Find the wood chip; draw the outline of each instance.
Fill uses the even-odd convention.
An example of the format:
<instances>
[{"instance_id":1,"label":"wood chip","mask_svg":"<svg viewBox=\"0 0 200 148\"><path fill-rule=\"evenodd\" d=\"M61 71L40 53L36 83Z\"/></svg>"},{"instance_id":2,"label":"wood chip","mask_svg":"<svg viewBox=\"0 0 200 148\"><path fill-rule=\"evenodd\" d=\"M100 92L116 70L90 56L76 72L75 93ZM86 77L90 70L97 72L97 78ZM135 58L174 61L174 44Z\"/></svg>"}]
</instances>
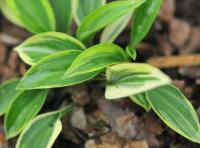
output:
<instances>
[{"instance_id":1,"label":"wood chip","mask_svg":"<svg viewBox=\"0 0 200 148\"><path fill-rule=\"evenodd\" d=\"M200 65L200 54L192 54L190 55L185 55L175 56L171 56L155 57L148 59L147 62L148 63L159 68L169 68L180 67L191 66L195 66Z\"/></svg>"}]
</instances>

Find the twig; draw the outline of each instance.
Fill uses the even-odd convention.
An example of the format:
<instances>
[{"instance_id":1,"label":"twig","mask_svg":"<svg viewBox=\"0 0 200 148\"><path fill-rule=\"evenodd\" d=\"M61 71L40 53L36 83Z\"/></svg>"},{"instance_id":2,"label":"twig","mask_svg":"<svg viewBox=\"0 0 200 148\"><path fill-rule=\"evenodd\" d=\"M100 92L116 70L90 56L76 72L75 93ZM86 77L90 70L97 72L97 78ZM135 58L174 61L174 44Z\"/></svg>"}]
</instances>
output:
<instances>
[{"instance_id":1,"label":"twig","mask_svg":"<svg viewBox=\"0 0 200 148\"><path fill-rule=\"evenodd\" d=\"M148 63L159 68L166 68L183 67L192 66L196 66L200 65L200 54L194 54L196 55L192 54L194 55L186 55L174 56L170 56L156 57L148 59L147 62Z\"/></svg>"}]
</instances>

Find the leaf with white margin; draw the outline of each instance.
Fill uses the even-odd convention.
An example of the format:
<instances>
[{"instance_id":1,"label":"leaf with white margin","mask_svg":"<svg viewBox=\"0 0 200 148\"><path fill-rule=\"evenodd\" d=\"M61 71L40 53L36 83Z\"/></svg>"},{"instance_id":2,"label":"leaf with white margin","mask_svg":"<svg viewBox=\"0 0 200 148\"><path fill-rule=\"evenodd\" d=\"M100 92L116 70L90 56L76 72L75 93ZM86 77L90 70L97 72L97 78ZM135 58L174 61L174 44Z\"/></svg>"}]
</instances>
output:
<instances>
[{"instance_id":1,"label":"leaf with white margin","mask_svg":"<svg viewBox=\"0 0 200 148\"><path fill-rule=\"evenodd\" d=\"M62 125L60 119L63 116L71 112L73 108L73 105L69 105L57 111L41 114L31 121L30 122L23 131L20 136L17 142L16 148L51 148L62 129Z\"/></svg>"},{"instance_id":2,"label":"leaf with white margin","mask_svg":"<svg viewBox=\"0 0 200 148\"><path fill-rule=\"evenodd\" d=\"M163 85L168 84L171 82L170 78L158 69L152 66L147 64L135 63L130 63L128 64L120 64L110 67L107 68L106 74L107 84L106 88L105 97L108 99L115 99L135 95Z\"/></svg>"},{"instance_id":3,"label":"leaf with white margin","mask_svg":"<svg viewBox=\"0 0 200 148\"><path fill-rule=\"evenodd\" d=\"M19 91L20 90L16 90L16 87L20 81L19 79L12 79L14 80L9 80L0 85L0 116L6 113L10 104L11 104L16 95Z\"/></svg>"},{"instance_id":4,"label":"leaf with white margin","mask_svg":"<svg viewBox=\"0 0 200 148\"><path fill-rule=\"evenodd\" d=\"M72 63L81 52L80 50L68 50L64 51L61 51L48 56L42 59L28 70L18 85L17 89L27 90L25 89L39 89L52 88L68 86L86 81L94 77L99 73L97 72L93 72L81 75L82 76L76 76L65 79L62 79L66 71Z\"/></svg>"},{"instance_id":5,"label":"leaf with white margin","mask_svg":"<svg viewBox=\"0 0 200 148\"><path fill-rule=\"evenodd\" d=\"M181 135L190 140L194 142L200 143L200 130L199 121L196 113L192 105L186 98L179 89L172 85L166 85L153 89L147 92L148 97L148 101L151 107L162 120L162 121L172 129Z\"/></svg>"},{"instance_id":6,"label":"leaf with white margin","mask_svg":"<svg viewBox=\"0 0 200 148\"><path fill-rule=\"evenodd\" d=\"M103 43L91 47L88 49L82 52L73 62L67 70L63 78L69 78L72 76L76 76L92 72L99 71L111 65L120 63L127 62L128 60L126 55L123 49L117 45L109 43Z\"/></svg>"},{"instance_id":7,"label":"leaf with white margin","mask_svg":"<svg viewBox=\"0 0 200 148\"><path fill-rule=\"evenodd\" d=\"M74 18L77 24L80 25L83 19L89 14L98 8L104 5L105 5L106 1L107 0L73 0L72 3L72 9Z\"/></svg>"},{"instance_id":8,"label":"leaf with white margin","mask_svg":"<svg viewBox=\"0 0 200 148\"><path fill-rule=\"evenodd\" d=\"M108 26L104 29L101 35L101 37L100 41L103 43L111 43L115 41L115 40L125 28L130 20L133 13L134 12L131 12L121 17L117 20Z\"/></svg>"},{"instance_id":9,"label":"leaf with white margin","mask_svg":"<svg viewBox=\"0 0 200 148\"><path fill-rule=\"evenodd\" d=\"M137 104L142 107L147 111L148 111L152 108L151 107L148 101L147 97L147 93L145 92L143 93L132 96L130 96L130 99Z\"/></svg>"},{"instance_id":10,"label":"leaf with white margin","mask_svg":"<svg viewBox=\"0 0 200 148\"><path fill-rule=\"evenodd\" d=\"M49 55L57 52L66 50L71 49L83 50L87 48L79 41L71 36L68 35L63 33L53 32L48 32L46 33L41 33L32 37L31 37L15 48L15 49L18 53L21 59L25 62L30 65L33 65L41 59Z\"/></svg>"}]
</instances>

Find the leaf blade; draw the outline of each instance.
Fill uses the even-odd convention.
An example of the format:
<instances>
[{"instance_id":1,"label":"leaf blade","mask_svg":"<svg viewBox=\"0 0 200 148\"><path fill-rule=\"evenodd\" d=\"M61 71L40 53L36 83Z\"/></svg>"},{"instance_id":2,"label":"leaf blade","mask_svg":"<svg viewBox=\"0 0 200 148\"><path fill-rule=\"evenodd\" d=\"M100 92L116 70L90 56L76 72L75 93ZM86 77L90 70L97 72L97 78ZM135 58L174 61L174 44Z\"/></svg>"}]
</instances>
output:
<instances>
[{"instance_id":1,"label":"leaf blade","mask_svg":"<svg viewBox=\"0 0 200 148\"><path fill-rule=\"evenodd\" d=\"M132 11L143 3L146 0L139 0L135 1L120 1L112 2L96 10L92 13L87 16L83 21L79 27L77 33L77 37L82 41L86 40L86 39L94 33L98 31L111 23L119 18L119 17L124 15Z\"/></svg>"},{"instance_id":2,"label":"leaf blade","mask_svg":"<svg viewBox=\"0 0 200 148\"><path fill-rule=\"evenodd\" d=\"M50 31L54 31L55 29L55 18L50 3L46 0L36 0L38 1L32 0L7 0L8 4L12 10L16 15L21 22L22 22L24 27L31 32L35 34L38 33ZM31 7L30 5L31 3Z\"/></svg>"},{"instance_id":3,"label":"leaf blade","mask_svg":"<svg viewBox=\"0 0 200 148\"><path fill-rule=\"evenodd\" d=\"M49 55L57 52L62 51L69 49L85 50L85 47L81 42L74 38L68 35L62 33L54 32L49 32L47 33L42 33L34 36L28 39L20 45L14 49L16 50L23 61L30 65L33 65L41 59Z\"/></svg>"},{"instance_id":4,"label":"leaf blade","mask_svg":"<svg viewBox=\"0 0 200 148\"><path fill-rule=\"evenodd\" d=\"M96 1L92 0L73 0L72 3L73 11L73 15L75 20L78 25L80 25L84 18L89 14L98 8L104 5L107 2L104 0L94 0Z\"/></svg>"},{"instance_id":5,"label":"leaf blade","mask_svg":"<svg viewBox=\"0 0 200 148\"><path fill-rule=\"evenodd\" d=\"M175 87L171 85L167 85L151 90L147 92L148 96L148 100L152 108L156 113L163 121L166 124L171 128L181 135L192 141L199 143L200 143L200 130L198 118L191 104L180 91Z\"/></svg>"},{"instance_id":6,"label":"leaf blade","mask_svg":"<svg viewBox=\"0 0 200 148\"><path fill-rule=\"evenodd\" d=\"M54 11L55 16L56 20L56 31L65 33L69 33L69 29L72 22L71 4L71 0L58 0L60 1L54 0L50 0L51 5Z\"/></svg>"},{"instance_id":7,"label":"leaf blade","mask_svg":"<svg viewBox=\"0 0 200 148\"><path fill-rule=\"evenodd\" d=\"M33 148L37 147L38 148L42 148L46 147L47 148L51 148L56 139L61 131L62 127L62 125L60 119L63 116L61 115L64 111L66 114L71 112L73 106L72 105L68 105L62 109L52 112L42 114L38 116L29 122L29 123L23 131L20 136L17 142L16 148L22 148L20 147L29 148Z\"/></svg>"},{"instance_id":8,"label":"leaf blade","mask_svg":"<svg viewBox=\"0 0 200 148\"><path fill-rule=\"evenodd\" d=\"M147 64L135 63L130 63L126 64L120 64L107 68L106 76L107 82L106 90L105 95L107 99L115 99L119 98L126 97L138 94L154 88L158 87L162 85L169 84L171 80L170 79L169 77L156 68Z\"/></svg>"},{"instance_id":9,"label":"leaf blade","mask_svg":"<svg viewBox=\"0 0 200 148\"><path fill-rule=\"evenodd\" d=\"M116 21L106 27L103 31L101 35L101 37L100 42L105 43L105 42L107 43L111 43L117 38L127 25L131 18L133 12L131 12L121 17Z\"/></svg>"},{"instance_id":10,"label":"leaf blade","mask_svg":"<svg viewBox=\"0 0 200 148\"><path fill-rule=\"evenodd\" d=\"M7 139L11 138L17 135L32 118L38 113L45 101L47 94L48 91L46 90L30 90L28 91L22 91L18 93L14 99L14 100L10 106L9 105L9 109L5 116L5 124L4 124L6 136Z\"/></svg>"},{"instance_id":11,"label":"leaf blade","mask_svg":"<svg viewBox=\"0 0 200 148\"><path fill-rule=\"evenodd\" d=\"M38 89L51 88L67 86L79 83L87 80L97 75L97 72L90 73L83 75L80 77L76 77L76 76L69 79L62 79L62 78L65 73L65 72L74 60L81 52L80 50L66 50L68 51L63 51L55 53L46 57L41 60L31 68L29 69L16 88L24 90L29 89Z\"/></svg>"},{"instance_id":12,"label":"leaf blade","mask_svg":"<svg viewBox=\"0 0 200 148\"><path fill-rule=\"evenodd\" d=\"M162 0L149 0L144 3L138 8L137 8L135 12L135 16L133 20L132 19L131 36L130 44L129 46L133 48L143 39L148 32L154 21L159 11L160 7L162 3Z\"/></svg>"},{"instance_id":13,"label":"leaf blade","mask_svg":"<svg viewBox=\"0 0 200 148\"><path fill-rule=\"evenodd\" d=\"M69 77L83 74L92 72L99 71L107 67L107 66L128 61L125 53L122 48L114 44L103 43L103 44L96 45L86 50L79 55L73 62L67 70L63 78L69 78Z\"/></svg>"},{"instance_id":14,"label":"leaf blade","mask_svg":"<svg viewBox=\"0 0 200 148\"><path fill-rule=\"evenodd\" d=\"M148 111L152 108L151 107L147 99L147 93L146 92L132 96L130 96L130 99L137 104L142 107L147 111Z\"/></svg>"},{"instance_id":15,"label":"leaf blade","mask_svg":"<svg viewBox=\"0 0 200 148\"><path fill-rule=\"evenodd\" d=\"M0 86L0 103L1 101L0 106L0 116L4 114L5 114L8 109L9 106L13 100L15 96L19 91L15 89L18 84L20 80L18 79L15 79L7 81Z\"/></svg>"}]
</instances>

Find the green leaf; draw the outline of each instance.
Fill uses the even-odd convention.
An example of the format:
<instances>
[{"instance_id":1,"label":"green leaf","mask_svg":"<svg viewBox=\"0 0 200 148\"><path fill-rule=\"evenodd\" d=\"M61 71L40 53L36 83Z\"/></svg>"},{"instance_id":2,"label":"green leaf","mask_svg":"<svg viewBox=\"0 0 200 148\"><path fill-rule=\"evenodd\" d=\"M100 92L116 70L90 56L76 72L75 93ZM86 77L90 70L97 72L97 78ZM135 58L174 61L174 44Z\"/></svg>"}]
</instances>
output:
<instances>
[{"instance_id":1,"label":"green leaf","mask_svg":"<svg viewBox=\"0 0 200 148\"><path fill-rule=\"evenodd\" d=\"M73 13L75 20L78 25L80 25L80 24L86 16L98 8L104 5L105 5L106 1L107 0L73 0L72 3Z\"/></svg>"},{"instance_id":2,"label":"green leaf","mask_svg":"<svg viewBox=\"0 0 200 148\"><path fill-rule=\"evenodd\" d=\"M175 87L171 85L165 85L147 92L148 96L148 100L152 108L156 113L163 121L166 124L172 129L181 135L194 142L200 143L200 128L198 118L196 114L194 109L191 104L185 97L181 92L180 90Z\"/></svg>"},{"instance_id":3,"label":"green leaf","mask_svg":"<svg viewBox=\"0 0 200 148\"><path fill-rule=\"evenodd\" d=\"M117 20L105 28L101 35L101 37L100 41L103 42L112 43L120 34L125 28L130 20L131 17L133 12L131 12L121 17Z\"/></svg>"},{"instance_id":4,"label":"green leaf","mask_svg":"<svg viewBox=\"0 0 200 148\"><path fill-rule=\"evenodd\" d=\"M52 54L56 52L65 50L70 49L76 49L81 50L85 49L85 47L81 42L74 38L68 35L61 33L53 32L49 32L47 33L42 33L34 36L30 38L24 42L19 46L15 48L15 49L23 60L25 62L28 64L33 65L41 59L46 56Z\"/></svg>"},{"instance_id":5,"label":"green leaf","mask_svg":"<svg viewBox=\"0 0 200 148\"><path fill-rule=\"evenodd\" d=\"M18 19L16 15L12 10L9 5L8 5L6 0L0 0L0 4L1 10L3 14L9 21L18 26L23 27L23 23Z\"/></svg>"},{"instance_id":6,"label":"green leaf","mask_svg":"<svg viewBox=\"0 0 200 148\"><path fill-rule=\"evenodd\" d=\"M133 59L134 60L136 60L137 56L137 54L136 49L135 49L132 47L126 47L126 52L127 56Z\"/></svg>"},{"instance_id":7,"label":"green leaf","mask_svg":"<svg viewBox=\"0 0 200 148\"><path fill-rule=\"evenodd\" d=\"M25 126L40 110L45 101L48 91L46 90L30 90L28 91L22 91L18 93L15 97L13 101L9 107L8 111L5 116L5 124L4 122L6 137L7 139L11 138L15 136L21 132L21 131Z\"/></svg>"},{"instance_id":8,"label":"green leaf","mask_svg":"<svg viewBox=\"0 0 200 148\"><path fill-rule=\"evenodd\" d=\"M106 5L100 8L99 8L87 16L82 22L78 29L77 33L77 37L82 41L84 41L93 34L101 29L117 20L121 17L131 12L136 8L140 6L146 0L137 0L135 1L118 1L109 3Z\"/></svg>"},{"instance_id":9,"label":"green leaf","mask_svg":"<svg viewBox=\"0 0 200 148\"><path fill-rule=\"evenodd\" d=\"M135 95L163 85L171 83L170 82L170 78L166 75L156 68L147 64L135 63L130 63L128 64L120 64L107 68L106 76L107 82L106 90L105 95L107 99L113 99L125 97Z\"/></svg>"},{"instance_id":10,"label":"green leaf","mask_svg":"<svg viewBox=\"0 0 200 148\"><path fill-rule=\"evenodd\" d=\"M56 26L55 25L55 19L53 11L51 6L48 0L6 0L13 13L17 16L17 19L21 21L26 29L35 34L38 33L50 31L54 31Z\"/></svg>"},{"instance_id":11,"label":"green leaf","mask_svg":"<svg viewBox=\"0 0 200 148\"><path fill-rule=\"evenodd\" d=\"M50 55L46 57L41 60L36 64L29 69L17 87L19 89L32 89L51 88L67 86L82 82L88 80L93 77L97 75L97 72L90 73L79 76L77 76L67 79L62 79L64 74L68 68L72 63L74 60L81 52L80 50L68 50L64 51L58 52L57 53Z\"/></svg>"},{"instance_id":12,"label":"green leaf","mask_svg":"<svg viewBox=\"0 0 200 148\"><path fill-rule=\"evenodd\" d=\"M137 104L142 107L147 111L148 111L152 108L151 107L148 101L147 97L147 93L143 92L145 93L138 94L133 96L130 96L130 99Z\"/></svg>"},{"instance_id":13,"label":"green leaf","mask_svg":"<svg viewBox=\"0 0 200 148\"><path fill-rule=\"evenodd\" d=\"M18 92L16 89L15 89L20 80L18 79L13 79L15 80L11 80L7 81L4 83L0 85L0 116L6 113L8 109L9 106L13 100L13 99Z\"/></svg>"},{"instance_id":14,"label":"green leaf","mask_svg":"<svg viewBox=\"0 0 200 148\"><path fill-rule=\"evenodd\" d=\"M56 30L60 32L67 33L69 32L70 26L72 22L72 15L71 11L72 13L71 6L71 0L50 0L50 2L53 8L56 19L56 28L57 28Z\"/></svg>"},{"instance_id":15,"label":"green leaf","mask_svg":"<svg viewBox=\"0 0 200 148\"><path fill-rule=\"evenodd\" d=\"M125 53L122 48L114 44L104 43L105 44L100 44L92 47L86 50L79 55L73 62L66 72L64 76L64 78L69 78L73 76L76 76L97 71L99 71L111 65L128 61Z\"/></svg>"},{"instance_id":16,"label":"green leaf","mask_svg":"<svg viewBox=\"0 0 200 148\"><path fill-rule=\"evenodd\" d=\"M58 110L58 111L42 114L38 116L29 123L23 131L19 138L17 142L16 148L51 148L56 139L60 133L62 128L62 125L60 119L61 115L60 115L63 110ZM72 106L70 105L65 108L65 112L67 113L71 112L72 108Z\"/></svg>"},{"instance_id":17,"label":"green leaf","mask_svg":"<svg viewBox=\"0 0 200 148\"><path fill-rule=\"evenodd\" d=\"M132 23L131 36L130 47L135 47L145 36L148 32L154 21L160 9L161 3L162 5L162 0L147 0L146 2L142 4L139 8L136 9L135 16Z\"/></svg>"}]
</instances>

